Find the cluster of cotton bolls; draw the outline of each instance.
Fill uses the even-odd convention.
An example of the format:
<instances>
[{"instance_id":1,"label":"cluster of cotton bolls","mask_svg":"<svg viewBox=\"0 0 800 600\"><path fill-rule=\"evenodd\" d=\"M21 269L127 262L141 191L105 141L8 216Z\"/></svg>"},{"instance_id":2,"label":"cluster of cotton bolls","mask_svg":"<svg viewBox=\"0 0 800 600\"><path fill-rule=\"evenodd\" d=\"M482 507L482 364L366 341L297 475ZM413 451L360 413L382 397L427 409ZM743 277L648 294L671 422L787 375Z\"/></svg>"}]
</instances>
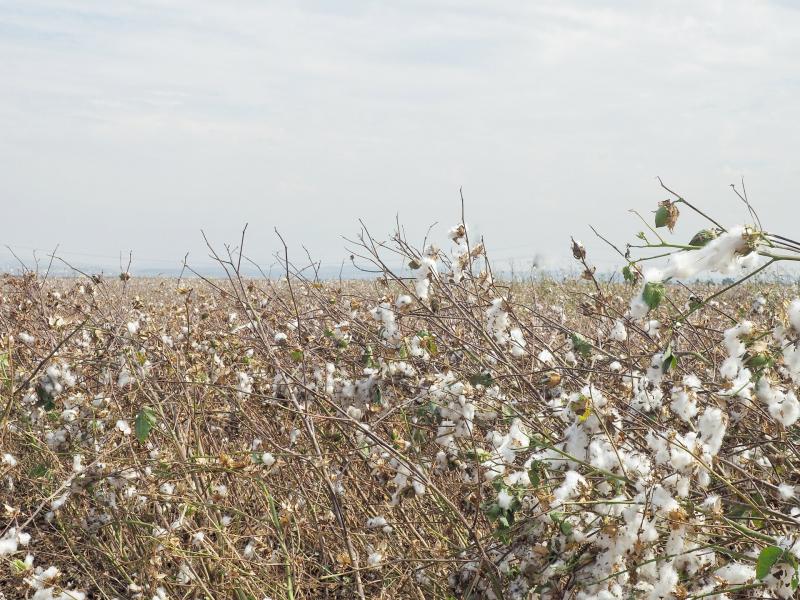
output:
<instances>
[{"instance_id":1,"label":"cluster of cotton bolls","mask_svg":"<svg viewBox=\"0 0 800 600\"><path fill-rule=\"evenodd\" d=\"M640 293L631 299L629 313L632 318L640 318L645 316L651 308L644 296L647 283L658 283L673 279L687 279L701 273L715 272L727 275L741 273L753 268L758 264L759 256L756 250L758 246L758 234L745 226L734 226L698 249L676 252L670 255L667 264L662 268L649 268L644 271L644 285Z\"/></svg>"},{"instance_id":2,"label":"cluster of cotton bolls","mask_svg":"<svg viewBox=\"0 0 800 600\"><path fill-rule=\"evenodd\" d=\"M53 566L48 567L34 566L34 555L22 549L28 548L31 540L31 535L11 526L0 538L0 558L13 556L18 553L26 552L23 559L16 558L11 561L12 570L16 576L22 577L33 594L29 597L33 600L84 600L88 597L84 591L64 588L57 584L61 573L57 567Z\"/></svg>"},{"instance_id":3,"label":"cluster of cotton bolls","mask_svg":"<svg viewBox=\"0 0 800 600\"><path fill-rule=\"evenodd\" d=\"M486 311L486 323L487 331L498 344L502 347L508 346L513 357L518 358L525 355L527 344L522 331L520 327L511 327L511 320L510 316L506 310L505 300L501 298L495 298L491 303L490 307Z\"/></svg>"},{"instance_id":4,"label":"cluster of cotton bolls","mask_svg":"<svg viewBox=\"0 0 800 600\"><path fill-rule=\"evenodd\" d=\"M389 302L383 302L372 309L370 313L373 319L381 324L381 336L387 344L395 346L400 343L402 335L397 324L395 313Z\"/></svg>"},{"instance_id":5,"label":"cluster of cotton bolls","mask_svg":"<svg viewBox=\"0 0 800 600\"><path fill-rule=\"evenodd\" d=\"M414 266L416 271L414 284L416 296L422 301L427 301L429 298L431 279L438 279L438 258L439 250L434 246L429 246L426 250L419 258L415 260Z\"/></svg>"}]
</instances>

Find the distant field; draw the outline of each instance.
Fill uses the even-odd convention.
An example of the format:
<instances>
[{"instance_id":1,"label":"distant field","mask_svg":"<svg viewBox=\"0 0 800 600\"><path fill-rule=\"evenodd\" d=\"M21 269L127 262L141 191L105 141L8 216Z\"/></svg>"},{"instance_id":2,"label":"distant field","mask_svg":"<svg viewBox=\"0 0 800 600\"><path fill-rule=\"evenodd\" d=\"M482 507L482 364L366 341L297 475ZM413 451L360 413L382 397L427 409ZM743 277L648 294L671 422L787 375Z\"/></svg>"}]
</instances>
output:
<instances>
[{"instance_id":1,"label":"distant field","mask_svg":"<svg viewBox=\"0 0 800 600\"><path fill-rule=\"evenodd\" d=\"M625 317L638 286L587 281L506 285L480 273L445 274L337 283L302 280L231 280L47 280L33 275L2 278L0 320L2 327L2 493L5 525L0 532L0 589L7 598L428 598L668 598L732 597L790 588L797 563L799 461L794 353L800 326L789 304L799 290L783 285L742 285L685 317L697 300L710 298L723 288L667 286L664 300L643 319Z\"/></svg>"}]
</instances>

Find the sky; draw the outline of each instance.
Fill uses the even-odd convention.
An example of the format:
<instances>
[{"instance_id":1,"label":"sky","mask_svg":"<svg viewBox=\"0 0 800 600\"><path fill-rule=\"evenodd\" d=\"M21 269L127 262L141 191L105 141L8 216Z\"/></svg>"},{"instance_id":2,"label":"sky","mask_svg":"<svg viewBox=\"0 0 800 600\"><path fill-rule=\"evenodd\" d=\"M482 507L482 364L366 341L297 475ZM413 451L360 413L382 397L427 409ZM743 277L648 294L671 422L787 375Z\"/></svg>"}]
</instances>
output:
<instances>
[{"instance_id":1,"label":"sky","mask_svg":"<svg viewBox=\"0 0 800 600\"><path fill-rule=\"evenodd\" d=\"M119 255L133 253L135 269L175 269L186 255L198 269L209 264L200 230L215 244L237 244L244 224L249 223L245 253L268 268L280 247L275 228L287 239L293 260L305 261L304 247L327 268L336 268L349 254L342 236L354 237L362 219L377 238L390 236L397 217L416 244L434 222L433 237L447 248L446 230L460 220L460 188L474 238L482 234L495 261L522 270L533 261L552 266L570 265L570 235L582 240L601 271L621 263L612 250L590 232L590 223L609 239L624 245L643 227L630 208L650 219L658 201L667 197L655 176L727 225L746 221L747 214L729 186L743 180L766 229L789 235L800 220L797 197L800 186L800 2L710 2L442 0L382 2L360 0L246 1L142 1L0 0L0 240L26 261L53 251L75 264L119 271ZM703 223L684 213L674 234L686 242ZM9 250L1 248L0 265L10 264Z\"/></svg>"}]
</instances>

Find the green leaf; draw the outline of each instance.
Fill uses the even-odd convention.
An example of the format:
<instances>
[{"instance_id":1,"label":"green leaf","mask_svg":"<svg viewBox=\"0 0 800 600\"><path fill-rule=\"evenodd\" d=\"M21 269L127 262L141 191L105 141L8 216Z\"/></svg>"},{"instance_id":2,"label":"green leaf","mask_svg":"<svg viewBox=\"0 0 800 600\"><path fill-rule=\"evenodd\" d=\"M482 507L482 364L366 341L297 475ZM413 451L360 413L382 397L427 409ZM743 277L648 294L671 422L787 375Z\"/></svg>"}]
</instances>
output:
<instances>
[{"instance_id":1,"label":"green leaf","mask_svg":"<svg viewBox=\"0 0 800 600\"><path fill-rule=\"evenodd\" d=\"M438 352L438 348L434 339L433 336L428 336L425 339L425 345L426 349L430 355L435 356Z\"/></svg>"},{"instance_id":2,"label":"green leaf","mask_svg":"<svg viewBox=\"0 0 800 600\"><path fill-rule=\"evenodd\" d=\"M572 533L573 527L571 523L565 520L562 520L559 525L559 527L561 531L564 535L569 535Z\"/></svg>"},{"instance_id":3,"label":"green leaf","mask_svg":"<svg viewBox=\"0 0 800 600\"><path fill-rule=\"evenodd\" d=\"M633 283L635 280L635 275L629 265L622 268L622 273L625 281Z\"/></svg>"},{"instance_id":4,"label":"green leaf","mask_svg":"<svg viewBox=\"0 0 800 600\"><path fill-rule=\"evenodd\" d=\"M670 369L677 367L678 362L678 358L674 354L670 345L665 352L663 357L662 370L664 374L668 373Z\"/></svg>"},{"instance_id":5,"label":"green leaf","mask_svg":"<svg viewBox=\"0 0 800 600\"><path fill-rule=\"evenodd\" d=\"M45 464L39 463L34 466L29 472L30 476L34 478L38 478L47 476L49 472L49 467Z\"/></svg>"},{"instance_id":6,"label":"green leaf","mask_svg":"<svg viewBox=\"0 0 800 600\"><path fill-rule=\"evenodd\" d=\"M502 514L502 510L498 504L494 503L487 508L486 513L487 517L492 521L494 521Z\"/></svg>"},{"instance_id":7,"label":"green leaf","mask_svg":"<svg viewBox=\"0 0 800 600\"><path fill-rule=\"evenodd\" d=\"M576 333L572 333L570 337L571 339L574 350L583 356L588 357L591 353L592 347L580 334Z\"/></svg>"},{"instance_id":8,"label":"green leaf","mask_svg":"<svg viewBox=\"0 0 800 600\"><path fill-rule=\"evenodd\" d=\"M303 351L300 349L295 349L290 352L290 356L293 361L298 363L302 362L304 355Z\"/></svg>"},{"instance_id":9,"label":"green leaf","mask_svg":"<svg viewBox=\"0 0 800 600\"><path fill-rule=\"evenodd\" d=\"M481 373L470 376L469 380L470 384L475 385L483 385L484 387L488 387L492 385L493 381L491 374L487 373Z\"/></svg>"},{"instance_id":10,"label":"green leaf","mask_svg":"<svg viewBox=\"0 0 800 600\"><path fill-rule=\"evenodd\" d=\"M541 462L534 460L531 464L528 473L531 484L533 487L538 488L541 482L540 469L541 471Z\"/></svg>"},{"instance_id":11,"label":"green leaf","mask_svg":"<svg viewBox=\"0 0 800 600\"><path fill-rule=\"evenodd\" d=\"M774 359L770 354L766 352L762 352L749 356L746 361L746 365L751 368L757 369L770 366L774 363Z\"/></svg>"},{"instance_id":12,"label":"green leaf","mask_svg":"<svg viewBox=\"0 0 800 600\"><path fill-rule=\"evenodd\" d=\"M383 405L383 400L381 388L379 386L375 386L372 391L372 403L378 405Z\"/></svg>"},{"instance_id":13,"label":"green leaf","mask_svg":"<svg viewBox=\"0 0 800 600\"><path fill-rule=\"evenodd\" d=\"M374 368L375 365L373 359L373 353L371 345L367 345L362 356L362 361L364 365L369 368Z\"/></svg>"},{"instance_id":14,"label":"green leaf","mask_svg":"<svg viewBox=\"0 0 800 600\"><path fill-rule=\"evenodd\" d=\"M762 580L766 578L772 568L782 556L785 550L777 546L768 546L762 550L758 557L756 565L756 576L758 580Z\"/></svg>"},{"instance_id":15,"label":"green leaf","mask_svg":"<svg viewBox=\"0 0 800 600\"><path fill-rule=\"evenodd\" d=\"M19 559L15 559L11 561L11 565L15 572L20 573L27 571L27 567L23 561Z\"/></svg>"},{"instance_id":16,"label":"green leaf","mask_svg":"<svg viewBox=\"0 0 800 600\"><path fill-rule=\"evenodd\" d=\"M143 406L137 415L135 421L135 432L137 440L141 443L144 443L148 437L157 420L156 416L151 407Z\"/></svg>"},{"instance_id":17,"label":"green leaf","mask_svg":"<svg viewBox=\"0 0 800 600\"><path fill-rule=\"evenodd\" d=\"M659 282L647 282L644 287L642 294L642 298L649 308L652 310L658 307L662 300L665 292L664 284Z\"/></svg>"}]
</instances>

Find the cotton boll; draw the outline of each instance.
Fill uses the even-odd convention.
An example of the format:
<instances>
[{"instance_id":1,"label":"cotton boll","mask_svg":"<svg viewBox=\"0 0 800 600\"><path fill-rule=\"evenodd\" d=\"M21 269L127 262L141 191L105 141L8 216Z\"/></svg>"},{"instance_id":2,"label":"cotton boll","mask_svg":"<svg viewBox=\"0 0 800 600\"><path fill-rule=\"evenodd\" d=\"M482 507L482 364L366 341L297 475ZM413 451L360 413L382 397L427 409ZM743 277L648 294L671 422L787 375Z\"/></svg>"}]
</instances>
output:
<instances>
[{"instance_id":1,"label":"cotton boll","mask_svg":"<svg viewBox=\"0 0 800 600\"><path fill-rule=\"evenodd\" d=\"M12 526L0 540L0 556L10 555L16 552L19 544L19 540L17 534L17 530Z\"/></svg>"},{"instance_id":2,"label":"cotton boll","mask_svg":"<svg viewBox=\"0 0 800 600\"><path fill-rule=\"evenodd\" d=\"M690 432L683 436L679 434L675 434L674 439L670 445L670 460L671 464L676 471L681 471L689 467L695 463L695 459L692 453L696 451L696 433Z\"/></svg>"},{"instance_id":3,"label":"cotton boll","mask_svg":"<svg viewBox=\"0 0 800 600\"><path fill-rule=\"evenodd\" d=\"M800 335L800 299L794 299L790 304L787 312L788 312L789 321L793 329Z\"/></svg>"},{"instance_id":4,"label":"cotton boll","mask_svg":"<svg viewBox=\"0 0 800 600\"><path fill-rule=\"evenodd\" d=\"M502 509L506 510L510 507L513 497L505 489L501 489L498 493L497 498L497 503Z\"/></svg>"},{"instance_id":5,"label":"cotton boll","mask_svg":"<svg viewBox=\"0 0 800 600\"><path fill-rule=\"evenodd\" d=\"M537 356L538 360L545 364L551 366L555 364L554 358L552 354L547 349L543 349Z\"/></svg>"},{"instance_id":6,"label":"cotton boll","mask_svg":"<svg viewBox=\"0 0 800 600\"><path fill-rule=\"evenodd\" d=\"M523 336L523 331L519 328L512 328L509 332L511 348L511 353L516 359L525 355L525 349L527 344Z\"/></svg>"},{"instance_id":7,"label":"cotton boll","mask_svg":"<svg viewBox=\"0 0 800 600\"><path fill-rule=\"evenodd\" d=\"M408 295L401 295L396 299L395 303L395 307L401 310L411 305L413 301L412 297Z\"/></svg>"},{"instance_id":8,"label":"cotton boll","mask_svg":"<svg viewBox=\"0 0 800 600\"><path fill-rule=\"evenodd\" d=\"M724 566L714 572L714 576L722 579L725 583L733 585L745 584L753 580L756 574L753 566L741 563L731 562Z\"/></svg>"},{"instance_id":9,"label":"cotton boll","mask_svg":"<svg viewBox=\"0 0 800 600\"><path fill-rule=\"evenodd\" d=\"M696 415L698 411L695 397L684 389L674 388L672 394L672 401L670 405L671 410L678 416L686 422L691 422Z\"/></svg>"},{"instance_id":10,"label":"cotton boll","mask_svg":"<svg viewBox=\"0 0 800 600\"><path fill-rule=\"evenodd\" d=\"M671 600L675 597L673 593L679 581L679 575L670 561L660 566L658 580L654 586L648 597L649 600L656 600L667 599Z\"/></svg>"},{"instance_id":11,"label":"cotton boll","mask_svg":"<svg viewBox=\"0 0 800 600\"><path fill-rule=\"evenodd\" d=\"M59 497L55 499L51 502L51 511L55 512L65 505L70 495L69 490Z\"/></svg>"},{"instance_id":12,"label":"cotton boll","mask_svg":"<svg viewBox=\"0 0 800 600\"><path fill-rule=\"evenodd\" d=\"M387 526L387 522L385 518L381 516L372 517L367 519L366 526L369 529L373 529L382 528Z\"/></svg>"},{"instance_id":13,"label":"cotton boll","mask_svg":"<svg viewBox=\"0 0 800 600\"><path fill-rule=\"evenodd\" d=\"M707 408L701 416L698 422L698 427L701 441L705 444L708 451L711 456L716 456L720 449L726 431L728 419L719 408Z\"/></svg>"},{"instance_id":14,"label":"cotton boll","mask_svg":"<svg viewBox=\"0 0 800 600\"><path fill-rule=\"evenodd\" d=\"M663 516L669 516L669 514L680 509L678 502L671 496L663 486L657 485L653 490L651 498L651 502L658 512Z\"/></svg>"},{"instance_id":15,"label":"cotton boll","mask_svg":"<svg viewBox=\"0 0 800 600\"><path fill-rule=\"evenodd\" d=\"M777 421L788 427L794 424L800 417L800 403L792 391L784 392L777 388L772 387L770 383L766 377L762 377L759 381L756 393L758 397L768 405L768 410L771 416Z\"/></svg>"},{"instance_id":16,"label":"cotton boll","mask_svg":"<svg viewBox=\"0 0 800 600\"><path fill-rule=\"evenodd\" d=\"M82 473L85 469L82 463L83 456L79 454L73 455L73 472L77 474L78 473Z\"/></svg>"},{"instance_id":17,"label":"cotton boll","mask_svg":"<svg viewBox=\"0 0 800 600\"><path fill-rule=\"evenodd\" d=\"M649 305L645 301L641 293L631 300L628 313L631 318L636 319L640 319L647 315L650 310Z\"/></svg>"},{"instance_id":18,"label":"cotton boll","mask_svg":"<svg viewBox=\"0 0 800 600\"><path fill-rule=\"evenodd\" d=\"M581 489L586 487L586 480L576 471L571 470L566 472L562 484L553 491L554 500L553 507L561 506L565 501L574 497L580 493Z\"/></svg>"},{"instance_id":19,"label":"cotton boll","mask_svg":"<svg viewBox=\"0 0 800 600\"><path fill-rule=\"evenodd\" d=\"M609 339L620 342L625 342L628 338L628 334L626 329L622 321L617 320L608 335Z\"/></svg>"},{"instance_id":20,"label":"cotton boll","mask_svg":"<svg viewBox=\"0 0 800 600\"><path fill-rule=\"evenodd\" d=\"M660 321L656 320L650 320L645 323L644 330L647 334L654 338L658 338L659 336L660 325Z\"/></svg>"},{"instance_id":21,"label":"cotton boll","mask_svg":"<svg viewBox=\"0 0 800 600\"><path fill-rule=\"evenodd\" d=\"M778 487L779 494L782 500L789 500L795 496L795 486L785 483L781 483Z\"/></svg>"}]
</instances>

